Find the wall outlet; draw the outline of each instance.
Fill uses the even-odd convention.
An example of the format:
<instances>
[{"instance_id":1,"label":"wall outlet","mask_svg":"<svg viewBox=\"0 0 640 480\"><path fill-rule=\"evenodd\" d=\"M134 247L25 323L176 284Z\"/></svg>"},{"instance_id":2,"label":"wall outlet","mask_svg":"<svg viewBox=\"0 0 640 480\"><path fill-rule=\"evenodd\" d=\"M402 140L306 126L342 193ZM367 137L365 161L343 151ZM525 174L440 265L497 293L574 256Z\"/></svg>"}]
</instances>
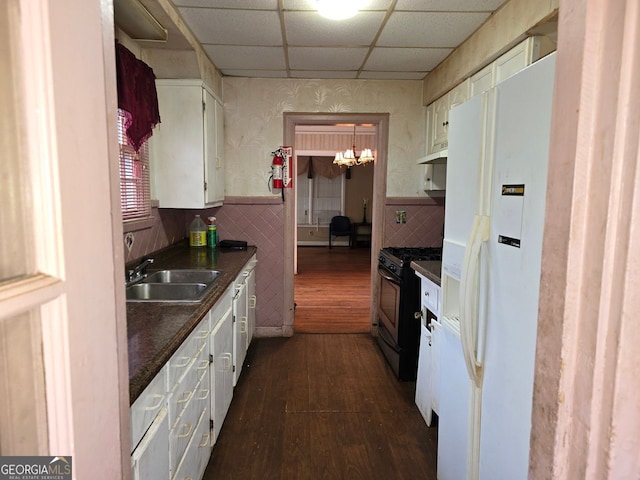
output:
<instances>
[{"instance_id":1,"label":"wall outlet","mask_svg":"<svg viewBox=\"0 0 640 480\"><path fill-rule=\"evenodd\" d=\"M400 210L399 210L395 212L396 214L396 223L399 224L406 224L406 211Z\"/></svg>"},{"instance_id":2,"label":"wall outlet","mask_svg":"<svg viewBox=\"0 0 640 480\"><path fill-rule=\"evenodd\" d=\"M125 234L124 239L125 246L127 247L128 252L131 252L132 247L134 243L134 236L133 232L129 232Z\"/></svg>"}]
</instances>

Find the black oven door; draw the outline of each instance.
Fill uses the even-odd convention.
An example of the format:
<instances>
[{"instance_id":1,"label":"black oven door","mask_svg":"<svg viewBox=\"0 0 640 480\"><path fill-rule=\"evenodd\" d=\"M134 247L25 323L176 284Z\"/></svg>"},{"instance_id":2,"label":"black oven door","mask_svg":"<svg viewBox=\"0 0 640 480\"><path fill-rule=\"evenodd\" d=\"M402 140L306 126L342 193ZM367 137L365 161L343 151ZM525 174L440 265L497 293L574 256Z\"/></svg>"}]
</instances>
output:
<instances>
[{"instance_id":1,"label":"black oven door","mask_svg":"<svg viewBox=\"0 0 640 480\"><path fill-rule=\"evenodd\" d=\"M378 273L380 284L379 293L378 312L379 320L383 323L385 328L391 335L394 343L398 344L398 332L400 301L400 281L386 270L379 266Z\"/></svg>"}]
</instances>

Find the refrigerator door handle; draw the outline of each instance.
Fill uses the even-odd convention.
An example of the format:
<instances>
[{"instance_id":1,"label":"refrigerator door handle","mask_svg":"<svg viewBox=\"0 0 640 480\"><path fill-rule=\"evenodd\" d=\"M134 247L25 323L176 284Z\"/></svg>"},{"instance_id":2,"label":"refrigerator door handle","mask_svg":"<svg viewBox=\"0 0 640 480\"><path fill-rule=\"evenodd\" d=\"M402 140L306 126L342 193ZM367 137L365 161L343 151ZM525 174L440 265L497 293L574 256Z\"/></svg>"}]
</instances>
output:
<instances>
[{"instance_id":1,"label":"refrigerator door handle","mask_svg":"<svg viewBox=\"0 0 640 480\"><path fill-rule=\"evenodd\" d=\"M489 217L476 215L473 222L470 236L465 253L461 277L460 300L460 328L462 348L466 365L470 378L479 389L482 383L482 366L477 357L479 288L478 280L481 249L483 243L488 241L489 235Z\"/></svg>"}]
</instances>

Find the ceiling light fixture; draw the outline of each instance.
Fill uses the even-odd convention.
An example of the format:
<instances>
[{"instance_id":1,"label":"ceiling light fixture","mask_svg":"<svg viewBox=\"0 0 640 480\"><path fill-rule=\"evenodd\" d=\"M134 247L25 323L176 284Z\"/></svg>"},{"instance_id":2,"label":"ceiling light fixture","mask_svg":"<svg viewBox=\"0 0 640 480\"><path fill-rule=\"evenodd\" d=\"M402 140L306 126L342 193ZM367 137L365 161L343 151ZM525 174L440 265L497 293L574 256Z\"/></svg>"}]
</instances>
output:
<instances>
[{"instance_id":1,"label":"ceiling light fixture","mask_svg":"<svg viewBox=\"0 0 640 480\"><path fill-rule=\"evenodd\" d=\"M359 9L363 7L366 3L365 1L361 0L316 0L318 12L323 17L334 20L341 20L353 17L358 13Z\"/></svg>"},{"instance_id":2,"label":"ceiling light fixture","mask_svg":"<svg viewBox=\"0 0 640 480\"><path fill-rule=\"evenodd\" d=\"M336 153L333 163L340 166L353 167L351 166L363 165L375 161L371 148L364 148L359 156L356 155L356 149L355 145L356 135L356 125L354 125L353 141L353 145L351 149L347 149L344 153L340 151Z\"/></svg>"}]
</instances>

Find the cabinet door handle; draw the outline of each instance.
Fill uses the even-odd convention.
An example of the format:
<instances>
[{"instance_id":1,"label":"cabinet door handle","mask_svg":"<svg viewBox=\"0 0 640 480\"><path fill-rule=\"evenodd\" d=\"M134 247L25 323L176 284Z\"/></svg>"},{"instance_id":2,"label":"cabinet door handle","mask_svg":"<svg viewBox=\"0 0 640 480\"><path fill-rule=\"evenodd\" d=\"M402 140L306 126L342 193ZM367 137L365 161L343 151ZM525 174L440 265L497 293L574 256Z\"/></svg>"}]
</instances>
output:
<instances>
[{"instance_id":1,"label":"cabinet door handle","mask_svg":"<svg viewBox=\"0 0 640 480\"><path fill-rule=\"evenodd\" d=\"M196 338L199 339L206 339L209 335L210 333L207 329L206 331L202 331L198 334Z\"/></svg>"},{"instance_id":2,"label":"cabinet door handle","mask_svg":"<svg viewBox=\"0 0 640 480\"><path fill-rule=\"evenodd\" d=\"M157 403L154 405L145 407L144 410L147 411L151 411L155 410L160 407L163 403L164 401L165 395L158 394L154 394L153 397L157 397L159 399Z\"/></svg>"},{"instance_id":3,"label":"cabinet door handle","mask_svg":"<svg viewBox=\"0 0 640 480\"><path fill-rule=\"evenodd\" d=\"M177 435L178 438L184 438L189 436L190 435L193 428L193 425L191 424L184 424L183 427L183 432L186 427L186 432L181 434Z\"/></svg>"},{"instance_id":4,"label":"cabinet door handle","mask_svg":"<svg viewBox=\"0 0 640 480\"><path fill-rule=\"evenodd\" d=\"M208 368L209 364L209 360L207 359L200 361L200 365L197 367L197 370L200 370Z\"/></svg>"},{"instance_id":5,"label":"cabinet door handle","mask_svg":"<svg viewBox=\"0 0 640 480\"><path fill-rule=\"evenodd\" d=\"M256 307L257 297L254 295L253 294L250 298L250 308L253 309Z\"/></svg>"},{"instance_id":6,"label":"cabinet door handle","mask_svg":"<svg viewBox=\"0 0 640 480\"><path fill-rule=\"evenodd\" d=\"M204 400L208 398L209 396L210 391L209 389L205 389L200 392L202 393L200 397L198 397L198 400Z\"/></svg>"},{"instance_id":7,"label":"cabinet door handle","mask_svg":"<svg viewBox=\"0 0 640 480\"><path fill-rule=\"evenodd\" d=\"M174 367L179 368L183 368L187 366L190 362L191 361L191 357L183 357L183 362L185 363L174 364Z\"/></svg>"},{"instance_id":8,"label":"cabinet door handle","mask_svg":"<svg viewBox=\"0 0 640 480\"><path fill-rule=\"evenodd\" d=\"M240 323L240 329L241 333L247 333L247 317L242 317L242 319Z\"/></svg>"},{"instance_id":9,"label":"cabinet door handle","mask_svg":"<svg viewBox=\"0 0 640 480\"><path fill-rule=\"evenodd\" d=\"M231 354L227 353L222 357L224 361L224 365L223 370L226 371L230 369L232 364L232 358Z\"/></svg>"},{"instance_id":10,"label":"cabinet door handle","mask_svg":"<svg viewBox=\"0 0 640 480\"><path fill-rule=\"evenodd\" d=\"M181 399L177 400L176 403L180 404L181 403L185 403L189 401L193 392L191 391L184 391L182 394L182 395Z\"/></svg>"},{"instance_id":11,"label":"cabinet door handle","mask_svg":"<svg viewBox=\"0 0 640 480\"><path fill-rule=\"evenodd\" d=\"M199 447L204 447L208 446L210 438L210 435L207 433L202 436L202 441L199 445Z\"/></svg>"}]
</instances>

